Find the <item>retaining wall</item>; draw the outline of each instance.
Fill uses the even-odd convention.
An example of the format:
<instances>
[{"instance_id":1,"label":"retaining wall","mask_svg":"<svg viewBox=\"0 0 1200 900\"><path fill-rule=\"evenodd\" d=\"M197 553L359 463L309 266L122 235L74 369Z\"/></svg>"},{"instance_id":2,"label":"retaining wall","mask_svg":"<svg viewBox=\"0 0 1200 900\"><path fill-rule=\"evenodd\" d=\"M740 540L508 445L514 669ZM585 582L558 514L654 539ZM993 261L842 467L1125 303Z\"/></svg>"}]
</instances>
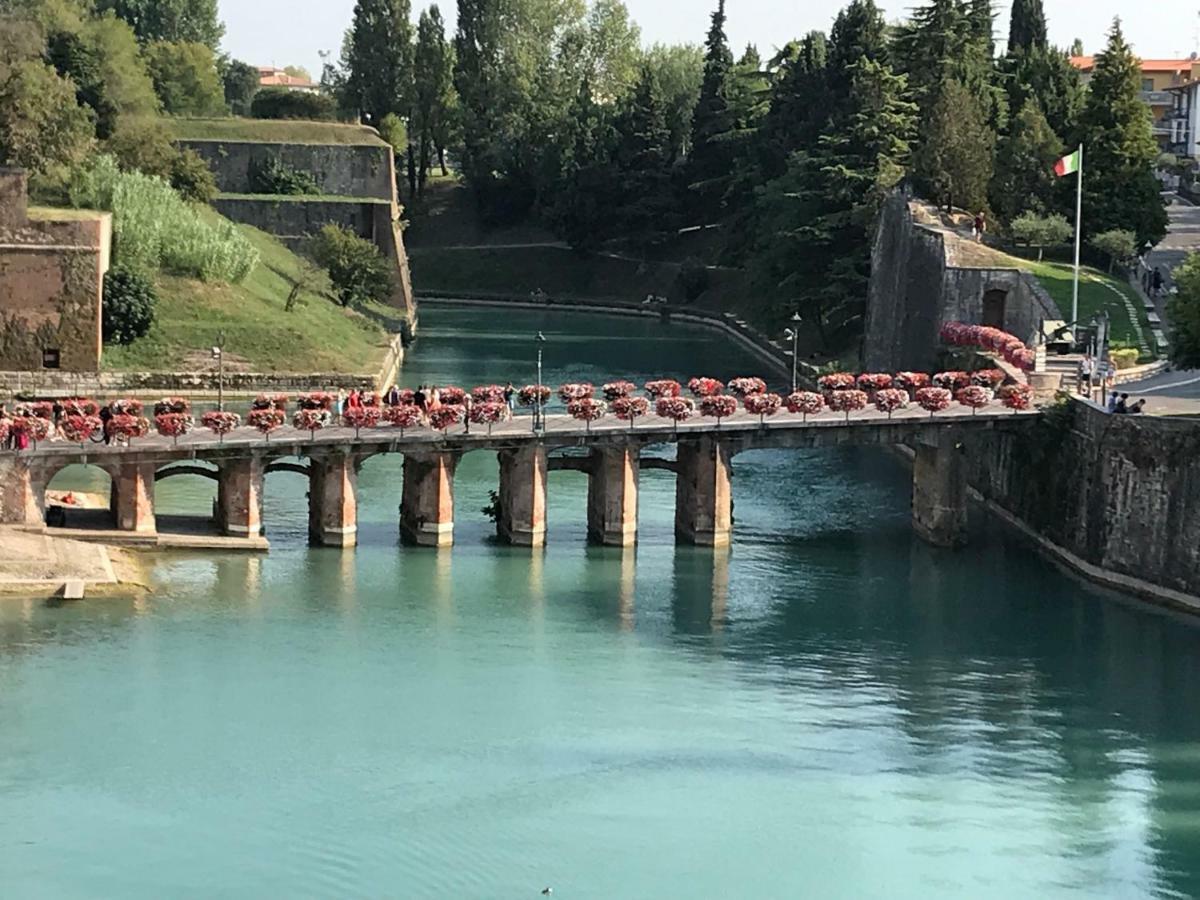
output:
<instances>
[{"instance_id":1,"label":"retaining wall","mask_svg":"<svg viewBox=\"0 0 1200 900\"><path fill-rule=\"evenodd\" d=\"M216 179L218 190L229 193L255 193L250 174L254 162L274 157L287 166L309 173L315 178L322 193L338 196L366 197L390 201L392 197L390 158L392 151L388 145L335 145L295 144L186 139L176 142L181 146L195 151L208 163Z\"/></svg>"}]
</instances>

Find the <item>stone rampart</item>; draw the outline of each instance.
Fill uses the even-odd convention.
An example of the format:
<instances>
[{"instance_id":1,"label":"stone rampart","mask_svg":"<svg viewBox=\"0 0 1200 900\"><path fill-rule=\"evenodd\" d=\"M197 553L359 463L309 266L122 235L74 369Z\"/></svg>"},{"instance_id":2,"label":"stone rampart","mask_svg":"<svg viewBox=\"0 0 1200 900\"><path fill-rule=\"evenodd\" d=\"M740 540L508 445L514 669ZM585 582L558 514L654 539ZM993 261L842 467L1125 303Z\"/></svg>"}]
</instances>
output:
<instances>
[{"instance_id":1,"label":"stone rampart","mask_svg":"<svg viewBox=\"0 0 1200 900\"><path fill-rule=\"evenodd\" d=\"M343 145L266 143L241 141L184 139L177 142L183 147L194 150L205 160L213 171L219 191L231 193L254 193L256 189L251 180L251 171L255 165L273 157L284 165L311 174L316 180L321 192L328 195L373 198L388 201L393 197L389 161L392 150L388 145Z\"/></svg>"},{"instance_id":2,"label":"stone rampart","mask_svg":"<svg viewBox=\"0 0 1200 900\"><path fill-rule=\"evenodd\" d=\"M318 198L299 200L263 196L254 198L244 197L218 197L213 204L220 213L233 221L248 224L279 237L289 243L294 243L317 232L326 224L337 224L364 238L383 246L391 234L376 237L376 205L388 206L386 201L323 200Z\"/></svg>"}]
</instances>

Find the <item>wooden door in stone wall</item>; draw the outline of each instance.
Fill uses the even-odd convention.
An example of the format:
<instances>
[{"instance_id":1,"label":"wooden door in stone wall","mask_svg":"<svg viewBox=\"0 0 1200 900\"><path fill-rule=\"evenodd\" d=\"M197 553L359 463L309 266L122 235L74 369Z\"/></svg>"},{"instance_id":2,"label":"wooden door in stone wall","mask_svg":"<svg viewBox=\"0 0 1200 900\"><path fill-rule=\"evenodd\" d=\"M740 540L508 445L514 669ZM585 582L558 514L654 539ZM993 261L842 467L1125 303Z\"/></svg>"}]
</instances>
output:
<instances>
[{"instance_id":1,"label":"wooden door in stone wall","mask_svg":"<svg viewBox=\"0 0 1200 900\"><path fill-rule=\"evenodd\" d=\"M1005 325L1005 312L1007 292L1003 290L993 289L985 292L983 300L982 325L1003 329Z\"/></svg>"}]
</instances>

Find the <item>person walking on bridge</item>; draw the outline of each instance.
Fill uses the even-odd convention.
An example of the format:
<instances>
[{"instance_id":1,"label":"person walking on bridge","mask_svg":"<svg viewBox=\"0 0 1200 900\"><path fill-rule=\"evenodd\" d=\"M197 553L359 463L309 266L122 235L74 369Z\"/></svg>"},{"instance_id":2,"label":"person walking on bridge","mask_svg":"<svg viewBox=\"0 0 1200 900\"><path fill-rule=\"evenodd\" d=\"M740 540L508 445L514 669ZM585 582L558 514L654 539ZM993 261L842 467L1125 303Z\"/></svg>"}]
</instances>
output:
<instances>
[{"instance_id":1,"label":"person walking on bridge","mask_svg":"<svg viewBox=\"0 0 1200 900\"><path fill-rule=\"evenodd\" d=\"M1090 397L1091 393L1091 382L1093 371L1093 362L1090 355L1085 355L1080 362L1079 367L1077 392L1081 395Z\"/></svg>"}]
</instances>

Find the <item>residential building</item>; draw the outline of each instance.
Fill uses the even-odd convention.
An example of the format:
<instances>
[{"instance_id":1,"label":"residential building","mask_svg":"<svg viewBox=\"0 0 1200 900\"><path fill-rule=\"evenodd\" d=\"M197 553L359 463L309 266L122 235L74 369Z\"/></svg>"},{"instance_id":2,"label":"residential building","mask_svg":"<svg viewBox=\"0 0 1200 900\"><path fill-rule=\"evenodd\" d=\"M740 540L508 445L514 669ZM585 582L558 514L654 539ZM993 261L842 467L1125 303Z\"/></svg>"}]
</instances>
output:
<instances>
[{"instance_id":1,"label":"residential building","mask_svg":"<svg viewBox=\"0 0 1200 900\"><path fill-rule=\"evenodd\" d=\"M260 87L267 88L281 88L291 91L314 93L318 92L319 86L307 78L294 76L280 68L259 66Z\"/></svg>"},{"instance_id":2,"label":"residential building","mask_svg":"<svg viewBox=\"0 0 1200 900\"><path fill-rule=\"evenodd\" d=\"M1151 110L1153 134L1165 151L1176 143L1177 130L1173 123L1177 115L1176 94L1172 89L1184 86L1200 78L1200 60L1194 56L1180 59L1141 59L1141 97ZM1094 68L1094 56L1077 56L1070 58L1071 64L1080 70L1084 84L1089 80Z\"/></svg>"},{"instance_id":3,"label":"residential building","mask_svg":"<svg viewBox=\"0 0 1200 900\"><path fill-rule=\"evenodd\" d=\"M1174 103L1164 119L1170 130L1168 150L1175 155L1195 159L1200 155L1200 80L1194 80L1169 89Z\"/></svg>"}]
</instances>

